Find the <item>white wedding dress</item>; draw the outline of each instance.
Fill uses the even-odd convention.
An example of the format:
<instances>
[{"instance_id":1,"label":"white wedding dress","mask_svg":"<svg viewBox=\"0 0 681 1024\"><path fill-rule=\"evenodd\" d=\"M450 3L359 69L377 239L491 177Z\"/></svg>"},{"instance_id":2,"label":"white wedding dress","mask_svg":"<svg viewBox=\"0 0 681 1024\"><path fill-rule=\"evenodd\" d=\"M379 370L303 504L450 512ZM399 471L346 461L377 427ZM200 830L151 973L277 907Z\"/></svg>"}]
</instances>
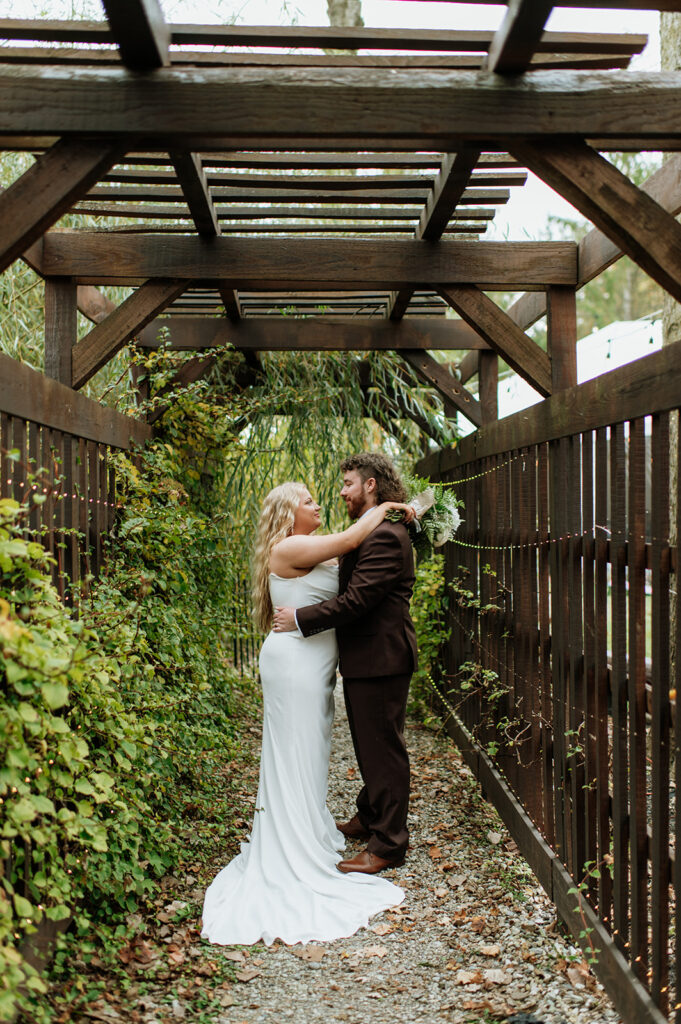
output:
<instances>
[{"instance_id":1,"label":"white wedding dress","mask_svg":"<svg viewBox=\"0 0 681 1024\"><path fill-rule=\"evenodd\" d=\"M277 938L288 944L333 940L349 936L368 923L369 917L403 901L404 891L381 876L340 873L336 867L345 843L326 805L337 652L335 630L328 630L305 639L297 632L268 634L259 656L264 700L263 738L256 811L250 839L241 845L241 853L219 872L205 894L202 937L216 944L272 944ZM304 576L289 580L270 574L272 605L302 607L337 595L337 567L322 562Z\"/></svg>"}]
</instances>

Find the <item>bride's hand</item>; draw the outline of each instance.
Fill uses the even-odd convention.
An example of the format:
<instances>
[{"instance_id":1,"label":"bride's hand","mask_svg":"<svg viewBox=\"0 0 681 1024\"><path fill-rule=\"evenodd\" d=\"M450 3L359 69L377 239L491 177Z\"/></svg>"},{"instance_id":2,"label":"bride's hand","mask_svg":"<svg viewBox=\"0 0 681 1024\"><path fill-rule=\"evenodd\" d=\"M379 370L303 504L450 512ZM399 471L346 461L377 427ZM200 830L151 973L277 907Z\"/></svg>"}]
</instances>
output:
<instances>
[{"instance_id":1,"label":"bride's hand","mask_svg":"<svg viewBox=\"0 0 681 1024\"><path fill-rule=\"evenodd\" d=\"M412 505L398 502L385 502L383 504L386 512L389 511L399 511L404 513L404 521L406 525L412 522L416 515L414 507Z\"/></svg>"},{"instance_id":2,"label":"bride's hand","mask_svg":"<svg viewBox=\"0 0 681 1024\"><path fill-rule=\"evenodd\" d=\"M289 607L276 607L273 618L273 632L287 632L295 630L297 626L295 618L294 609Z\"/></svg>"}]
</instances>

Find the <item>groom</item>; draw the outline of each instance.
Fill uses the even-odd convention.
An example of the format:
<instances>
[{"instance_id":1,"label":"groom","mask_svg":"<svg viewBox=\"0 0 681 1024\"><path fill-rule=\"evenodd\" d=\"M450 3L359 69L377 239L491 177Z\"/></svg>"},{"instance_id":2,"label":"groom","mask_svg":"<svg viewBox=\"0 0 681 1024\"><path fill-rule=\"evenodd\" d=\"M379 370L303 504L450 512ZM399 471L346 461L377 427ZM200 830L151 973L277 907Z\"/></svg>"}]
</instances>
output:
<instances>
[{"instance_id":1,"label":"groom","mask_svg":"<svg viewBox=\"0 0 681 1024\"><path fill-rule=\"evenodd\" d=\"M357 815L338 827L346 837L367 840L365 850L338 864L339 871L372 874L403 863L408 844L407 817L409 794L409 761L404 738L405 715L410 678L417 664L416 636L408 608L415 578L412 547L404 524L385 521L356 549L341 558L339 570L339 597L298 609L276 609L275 624L278 630L300 629L304 637L335 627L349 724L363 785L357 799ZM342 461L343 485L341 492L351 519L357 519L374 506L384 501L406 501L406 491L390 460L384 454L367 452L352 456Z\"/></svg>"}]
</instances>

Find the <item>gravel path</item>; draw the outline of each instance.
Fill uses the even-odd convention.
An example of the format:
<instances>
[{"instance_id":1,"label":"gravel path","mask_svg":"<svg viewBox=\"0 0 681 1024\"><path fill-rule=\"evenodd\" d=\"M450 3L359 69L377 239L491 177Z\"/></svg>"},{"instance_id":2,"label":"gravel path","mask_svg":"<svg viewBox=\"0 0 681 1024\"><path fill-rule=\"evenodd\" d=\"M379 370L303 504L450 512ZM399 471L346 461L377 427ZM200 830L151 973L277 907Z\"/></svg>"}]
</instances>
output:
<instances>
[{"instance_id":1,"label":"gravel path","mask_svg":"<svg viewBox=\"0 0 681 1024\"><path fill-rule=\"evenodd\" d=\"M371 920L370 928L335 943L291 947L209 948L213 958L226 957L236 969L236 979L226 990L214 1024L256 1024L291 1020L297 1024L364 1024L368 1020L389 1024L471 1024L517 1018L518 1024L617 1024L620 1018L582 960L581 955L557 926L553 907L525 865L493 809L480 798L477 785L450 740L423 728L409 727L408 742L412 762L411 849L404 867L385 874L407 890L404 904ZM338 819L352 815L358 776L339 686L328 803Z\"/></svg>"}]
</instances>

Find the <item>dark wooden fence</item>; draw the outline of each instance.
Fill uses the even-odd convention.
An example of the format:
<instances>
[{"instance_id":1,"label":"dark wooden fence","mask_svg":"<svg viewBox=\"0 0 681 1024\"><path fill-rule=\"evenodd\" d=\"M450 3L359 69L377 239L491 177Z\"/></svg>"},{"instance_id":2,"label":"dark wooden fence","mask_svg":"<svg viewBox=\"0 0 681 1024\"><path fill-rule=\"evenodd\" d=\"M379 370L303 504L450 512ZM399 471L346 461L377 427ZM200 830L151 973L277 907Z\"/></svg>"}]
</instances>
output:
<instances>
[{"instance_id":1,"label":"dark wooden fence","mask_svg":"<svg viewBox=\"0 0 681 1024\"><path fill-rule=\"evenodd\" d=\"M0 353L0 497L26 502L30 509L27 524L33 534L43 542L55 559L55 581L62 595L67 593L69 580L76 584L90 573L97 575L102 559L102 538L112 527L115 510L114 482L110 459L112 450L128 449L149 439L152 432L148 425L104 406Z\"/></svg>"},{"instance_id":2,"label":"dark wooden fence","mask_svg":"<svg viewBox=\"0 0 681 1024\"><path fill-rule=\"evenodd\" d=\"M680 870L674 855L681 826L674 802L681 782L680 733L675 727L675 701L681 668L671 649L681 650L681 615L676 617L676 637L670 636L670 612L676 601L677 538L681 522L678 475L674 469L678 448L676 426L681 399L678 346L673 346L481 429L452 452L441 452L421 462L419 471L451 483L465 504L464 523L446 551L452 637L447 653L449 729L558 910L596 962L596 969L626 1022L681 1020L681 982L674 969L681 943ZM646 501L646 471L653 481Z\"/></svg>"}]
</instances>

